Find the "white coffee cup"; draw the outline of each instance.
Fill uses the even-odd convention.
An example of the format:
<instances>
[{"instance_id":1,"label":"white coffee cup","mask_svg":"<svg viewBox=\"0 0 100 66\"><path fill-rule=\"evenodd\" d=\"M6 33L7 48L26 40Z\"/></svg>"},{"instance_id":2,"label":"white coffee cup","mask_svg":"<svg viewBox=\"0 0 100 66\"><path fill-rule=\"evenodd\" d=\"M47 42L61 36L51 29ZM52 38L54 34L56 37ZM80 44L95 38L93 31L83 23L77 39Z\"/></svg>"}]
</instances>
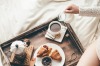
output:
<instances>
[{"instance_id":1,"label":"white coffee cup","mask_svg":"<svg viewBox=\"0 0 100 66\"><path fill-rule=\"evenodd\" d=\"M55 38L58 37L59 38L61 34L61 31L62 27L61 23L57 21L54 21L50 23L49 26L49 30L48 28L49 34L52 34Z\"/></svg>"}]
</instances>

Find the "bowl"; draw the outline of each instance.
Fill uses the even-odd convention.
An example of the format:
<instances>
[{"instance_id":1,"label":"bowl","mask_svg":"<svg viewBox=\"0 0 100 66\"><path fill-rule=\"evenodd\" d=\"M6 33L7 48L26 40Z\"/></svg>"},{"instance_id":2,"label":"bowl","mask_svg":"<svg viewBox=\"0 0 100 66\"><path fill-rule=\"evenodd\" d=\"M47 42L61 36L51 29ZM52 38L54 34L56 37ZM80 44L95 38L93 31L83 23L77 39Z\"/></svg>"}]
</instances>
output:
<instances>
[{"instance_id":1,"label":"bowl","mask_svg":"<svg viewBox=\"0 0 100 66\"><path fill-rule=\"evenodd\" d=\"M47 56L45 56L44 58L43 56L42 62L43 66L51 66L52 61L51 57Z\"/></svg>"}]
</instances>

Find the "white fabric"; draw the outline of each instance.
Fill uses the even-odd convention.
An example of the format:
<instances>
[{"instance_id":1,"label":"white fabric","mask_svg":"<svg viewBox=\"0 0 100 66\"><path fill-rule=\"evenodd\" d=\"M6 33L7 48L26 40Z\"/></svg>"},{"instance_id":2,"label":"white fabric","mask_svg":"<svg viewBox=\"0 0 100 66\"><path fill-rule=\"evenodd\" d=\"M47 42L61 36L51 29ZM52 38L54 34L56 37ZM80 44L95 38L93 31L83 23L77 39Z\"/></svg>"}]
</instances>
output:
<instances>
[{"instance_id":1,"label":"white fabric","mask_svg":"<svg viewBox=\"0 0 100 66\"><path fill-rule=\"evenodd\" d=\"M96 41L96 49L97 55L100 61L100 36Z\"/></svg>"},{"instance_id":2,"label":"white fabric","mask_svg":"<svg viewBox=\"0 0 100 66\"><path fill-rule=\"evenodd\" d=\"M98 1L99 0L90 1L92 0L80 0L82 1L78 0L74 1L75 0L63 2L57 2L56 0L56 2L52 0L0 0L1 1L0 4L0 30L1 34L0 39L0 43L1 43L16 36L25 31L33 28L34 27L43 23L50 19L54 18L55 17L66 8L67 5L71 3L74 3L78 5L84 6L85 3L85 6L94 6L92 5L96 6L96 5ZM72 26L77 35L85 48L86 47L91 43L91 41L95 35L95 34L99 20L98 18L94 17L84 17L77 15L71 15L67 14L66 21L69 22ZM80 3L81 1L81 5ZM90 3L91 1L91 5ZM88 42L89 44L87 44Z\"/></svg>"},{"instance_id":3,"label":"white fabric","mask_svg":"<svg viewBox=\"0 0 100 66\"><path fill-rule=\"evenodd\" d=\"M100 17L100 7L80 7L79 11L80 9L80 15L83 16L89 16Z\"/></svg>"},{"instance_id":4,"label":"white fabric","mask_svg":"<svg viewBox=\"0 0 100 66\"><path fill-rule=\"evenodd\" d=\"M98 6L98 1L100 0L69 0L71 1L67 0L65 1L67 2L62 2L51 0L0 0L0 43L2 43L28 30L34 28L34 27L39 25L49 20L50 19L52 19L56 17L61 11L62 13L64 9L65 9L68 4L73 3L74 3L81 6ZM95 17L88 17L84 16L83 18L83 16L66 14L66 22L69 22L77 35L79 38L81 42L85 49L93 40L94 38L95 40L95 36L98 36L100 32L99 31L97 28L100 26L98 26L99 24L99 18ZM98 34L95 33L97 32Z\"/></svg>"},{"instance_id":5,"label":"white fabric","mask_svg":"<svg viewBox=\"0 0 100 66\"><path fill-rule=\"evenodd\" d=\"M59 3L53 2L51 3L52 0L42 0L44 1L38 0L0 0L0 24L1 22L0 27L0 43L1 43L11 38L16 36L17 35L18 35L23 32L34 27L34 26L39 25L50 19L51 19L57 16L57 14L61 11L60 9L65 5L61 5L65 3ZM60 5L62 6L59 6ZM60 7L57 7L58 6Z\"/></svg>"},{"instance_id":6,"label":"white fabric","mask_svg":"<svg viewBox=\"0 0 100 66\"><path fill-rule=\"evenodd\" d=\"M100 17L100 0L95 0L97 1L93 0L92 2L94 3L90 4L92 6L85 6L87 5L81 6L79 6L79 14L82 16L90 16L88 17L92 16L96 17ZM89 4L88 3L88 5L89 5Z\"/></svg>"}]
</instances>

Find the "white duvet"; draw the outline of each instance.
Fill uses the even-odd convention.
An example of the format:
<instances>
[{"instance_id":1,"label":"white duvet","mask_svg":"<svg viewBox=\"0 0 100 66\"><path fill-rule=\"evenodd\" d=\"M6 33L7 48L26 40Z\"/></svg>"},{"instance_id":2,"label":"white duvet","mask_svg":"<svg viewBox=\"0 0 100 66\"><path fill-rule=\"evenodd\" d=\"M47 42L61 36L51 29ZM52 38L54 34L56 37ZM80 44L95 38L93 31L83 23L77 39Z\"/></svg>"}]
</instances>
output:
<instances>
[{"instance_id":1,"label":"white duvet","mask_svg":"<svg viewBox=\"0 0 100 66\"><path fill-rule=\"evenodd\" d=\"M33 28L34 28L34 27L46 22L47 21L56 17L60 14L59 13L63 12L67 5L71 3L75 3L75 4L83 6L85 3L85 6L89 6L97 4L96 1L97 0L93 0L96 2L94 2L91 0L0 0L0 43L2 43L22 33ZM66 15L66 19L65 21L70 23L75 32L80 40L84 48L85 48L93 42L98 36L100 32L99 28L98 30L99 24L99 18L95 17L88 17L70 14L66 14L67 16Z\"/></svg>"},{"instance_id":2,"label":"white duvet","mask_svg":"<svg viewBox=\"0 0 100 66\"><path fill-rule=\"evenodd\" d=\"M0 0L0 43L2 43L22 33L30 29L34 28L34 27L43 23L58 16L59 14L59 13L63 12L67 5L71 3L74 3L78 5L82 4L81 5L83 6L85 2L85 6L89 6L90 4L93 5L97 4L95 0L95 2L90 0L75 0L77 1L73 0L68 1L70 0ZM95 17L88 17L76 15L65 14L67 15L66 18L66 22L69 22L73 28L75 32L79 38L83 46L86 47L90 44L96 34L97 28L99 23L99 19Z\"/></svg>"}]
</instances>

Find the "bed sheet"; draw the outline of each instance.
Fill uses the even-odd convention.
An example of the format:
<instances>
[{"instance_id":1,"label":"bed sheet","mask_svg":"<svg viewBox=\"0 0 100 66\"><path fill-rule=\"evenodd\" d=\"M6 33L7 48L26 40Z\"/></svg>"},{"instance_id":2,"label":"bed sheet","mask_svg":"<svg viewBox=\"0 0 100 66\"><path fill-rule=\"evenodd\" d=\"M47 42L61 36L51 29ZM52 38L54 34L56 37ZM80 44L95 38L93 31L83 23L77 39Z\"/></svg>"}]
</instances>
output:
<instances>
[{"instance_id":1,"label":"bed sheet","mask_svg":"<svg viewBox=\"0 0 100 66\"><path fill-rule=\"evenodd\" d=\"M60 1L54 0L0 0L0 44L20 34L37 26L41 24L46 22L47 21L56 17L65 10L66 6L69 4L73 3L77 5L84 6L84 4L86 4L85 6L90 6L90 2L91 2L93 6L94 4L95 6L96 2L95 3L90 0L61 0ZM76 15L70 14L66 14L66 18L65 22L70 23L75 32L80 40L84 48L88 47L98 36L100 32L99 27L99 18L95 17L87 17L79 16L77 13ZM62 20L63 18L63 14L61 18Z\"/></svg>"},{"instance_id":2,"label":"bed sheet","mask_svg":"<svg viewBox=\"0 0 100 66\"><path fill-rule=\"evenodd\" d=\"M75 1L73 0L72 1L66 0L57 0L59 1L55 0L0 0L0 44L20 34L37 26L45 22L58 16L59 14L59 13L63 12L67 5L71 3L76 3L74 4L80 5L84 5L85 2L86 4L91 0L86 1L88 0L83 0L83 2L81 1L82 3L80 4L80 0ZM91 42L94 38L94 37L96 34L97 31L99 33L97 29L98 27L99 22L99 18L93 17L85 17L77 15L75 15L65 14L67 15L66 18L66 22L69 22L77 35L79 38L83 46L86 47L90 44L91 44ZM94 3L93 4L94 6Z\"/></svg>"}]
</instances>

